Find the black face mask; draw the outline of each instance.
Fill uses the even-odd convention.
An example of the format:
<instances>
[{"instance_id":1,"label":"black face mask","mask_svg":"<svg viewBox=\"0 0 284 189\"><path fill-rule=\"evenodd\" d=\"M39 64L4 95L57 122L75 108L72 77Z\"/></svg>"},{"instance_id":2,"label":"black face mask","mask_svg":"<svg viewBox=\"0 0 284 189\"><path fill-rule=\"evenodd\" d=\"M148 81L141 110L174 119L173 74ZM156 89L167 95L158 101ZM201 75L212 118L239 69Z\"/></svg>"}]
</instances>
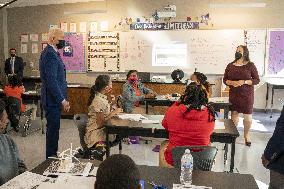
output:
<instances>
[{"instance_id":1,"label":"black face mask","mask_svg":"<svg viewBox=\"0 0 284 189\"><path fill-rule=\"evenodd\" d=\"M15 54L11 54L10 53L11 57L15 57Z\"/></svg>"},{"instance_id":2,"label":"black face mask","mask_svg":"<svg viewBox=\"0 0 284 189\"><path fill-rule=\"evenodd\" d=\"M242 58L242 54L240 52L236 52L235 55L235 60L238 60Z\"/></svg>"},{"instance_id":3,"label":"black face mask","mask_svg":"<svg viewBox=\"0 0 284 189\"><path fill-rule=\"evenodd\" d=\"M65 40L59 40L59 42L60 43L56 44L56 47L59 49L63 49L61 48L65 47Z\"/></svg>"}]
</instances>

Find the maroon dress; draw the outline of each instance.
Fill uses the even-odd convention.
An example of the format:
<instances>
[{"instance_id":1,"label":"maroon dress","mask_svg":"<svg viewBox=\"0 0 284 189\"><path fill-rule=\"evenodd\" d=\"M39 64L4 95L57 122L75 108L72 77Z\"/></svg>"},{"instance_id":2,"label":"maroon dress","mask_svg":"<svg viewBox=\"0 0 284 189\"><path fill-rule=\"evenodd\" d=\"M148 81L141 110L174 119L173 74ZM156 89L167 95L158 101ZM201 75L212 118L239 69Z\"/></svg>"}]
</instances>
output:
<instances>
[{"instance_id":1,"label":"maroon dress","mask_svg":"<svg viewBox=\"0 0 284 189\"><path fill-rule=\"evenodd\" d=\"M238 113L251 114L252 114L253 109L254 97L254 85L258 84L260 80L259 81L259 77L257 69L253 63L250 62L245 65L241 66L236 66L232 63L228 64L225 71L223 81L226 85L226 81L229 80L235 81L240 80L251 80L253 85L249 85L245 84L239 87L228 86L230 87L229 96L229 102L233 104L230 106L230 110L233 111L237 111Z\"/></svg>"}]
</instances>

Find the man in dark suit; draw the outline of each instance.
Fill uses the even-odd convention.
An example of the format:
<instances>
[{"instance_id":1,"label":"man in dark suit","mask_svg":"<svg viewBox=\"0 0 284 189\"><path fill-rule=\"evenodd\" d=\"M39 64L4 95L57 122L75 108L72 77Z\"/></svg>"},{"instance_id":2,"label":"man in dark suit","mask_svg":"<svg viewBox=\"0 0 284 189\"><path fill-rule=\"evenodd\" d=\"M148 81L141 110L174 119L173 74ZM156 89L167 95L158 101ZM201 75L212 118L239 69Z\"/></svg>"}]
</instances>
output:
<instances>
[{"instance_id":1,"label":"man in dark suit","mask_svg":"<svg viewBox=\"0 0 284 189\"><path fill-rule=\"evenodd\" d=\"M11 74L15 74L18 75L19 78L22 78L23 76L24 65L23 60L21 57L16 56L16 49L12 48L10 49L10 53L11 57L7 59L6 58L5 65L5 72L7 76Z\"/></svg>"},{"instance_id":2,"label":"man in dark suit","mask_svg":"<svg viewBox=\"0 0 284 189\"><path fill-rule=\"evenodd\" d=\"M49 32L49 39L48 46L42 51L39 62L40 70L40 75L42 82L41 95L42 105L45 111L47 121L46 130L46 158L53 156L57 156L59 135L61 112L61 107L68 112L70 108L69 103L67 100L67 90L66 73L65 66L59 54L58 49L63 48L65 44L64 37L64 32L59 29L51 29Z\"/></svg>"},{"instance_id":3,"label":"man in dark suit","mask_svg":"<svg viewBox=\"0 0 284 189\"><path fill-rule=\"evenodd\" d=\"M262 156L262 163L266 168L270 169L270 189L284 189L284 105L279 118L276 123L276 126L274 132L267 145L263 155Z\"/></svg>"}]
</instances>

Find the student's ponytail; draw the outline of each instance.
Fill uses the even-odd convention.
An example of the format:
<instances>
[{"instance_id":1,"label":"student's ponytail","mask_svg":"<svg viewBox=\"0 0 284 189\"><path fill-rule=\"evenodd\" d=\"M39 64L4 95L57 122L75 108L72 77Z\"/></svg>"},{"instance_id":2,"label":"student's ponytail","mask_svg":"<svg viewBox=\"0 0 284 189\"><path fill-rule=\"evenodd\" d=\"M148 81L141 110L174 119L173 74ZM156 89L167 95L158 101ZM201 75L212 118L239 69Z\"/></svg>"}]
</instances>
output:
<instances>
[{"instance_id":1,"label":"student's ponytail","mask_svg":"<svg viewBox=\"0 0 284 189\"><path fill-rule=\"evenodd\" d=\"M100 75L96 78L95 85L92 86L90 91L90 95L88 101L88 105L89 107L92 103L92 102L97 94L97 93L102 91L105 87L109 85L110 79L111 78L107 75Z\"/></svg>"}]
</instances>

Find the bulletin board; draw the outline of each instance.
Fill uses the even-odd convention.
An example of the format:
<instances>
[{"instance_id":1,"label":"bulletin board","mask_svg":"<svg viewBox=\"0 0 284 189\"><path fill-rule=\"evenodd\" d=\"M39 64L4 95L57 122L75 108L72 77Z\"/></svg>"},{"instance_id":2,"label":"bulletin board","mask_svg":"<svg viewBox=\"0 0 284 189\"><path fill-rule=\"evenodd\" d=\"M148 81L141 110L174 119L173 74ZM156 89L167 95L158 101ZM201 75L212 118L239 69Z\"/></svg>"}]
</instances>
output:
<instances>
[{"instance_id":1,"label":"bulletin board","mask_svg":"<svg viewBox=\"0 0 284 189\"><path fill-rule=\"evenodd\" d=\"M269 76L284 77L284 29L272 29L268 30L268 45L267 50L268 54L267 59L267 75Z\"/></svg>"},{"instance_id":2,"label":"bulletin board","mask_svg":"<svg viewBox=\"0 0 284 189\"><path fill-rule=\"evenodd\" d=\"M64 37L66 46L61 50L59 50L63 62L64 62L66 69L67 72L86 72L85 61L85 44L84 37L82 33L65 33L65 35Z\"/></svg>"}]
</instances>

